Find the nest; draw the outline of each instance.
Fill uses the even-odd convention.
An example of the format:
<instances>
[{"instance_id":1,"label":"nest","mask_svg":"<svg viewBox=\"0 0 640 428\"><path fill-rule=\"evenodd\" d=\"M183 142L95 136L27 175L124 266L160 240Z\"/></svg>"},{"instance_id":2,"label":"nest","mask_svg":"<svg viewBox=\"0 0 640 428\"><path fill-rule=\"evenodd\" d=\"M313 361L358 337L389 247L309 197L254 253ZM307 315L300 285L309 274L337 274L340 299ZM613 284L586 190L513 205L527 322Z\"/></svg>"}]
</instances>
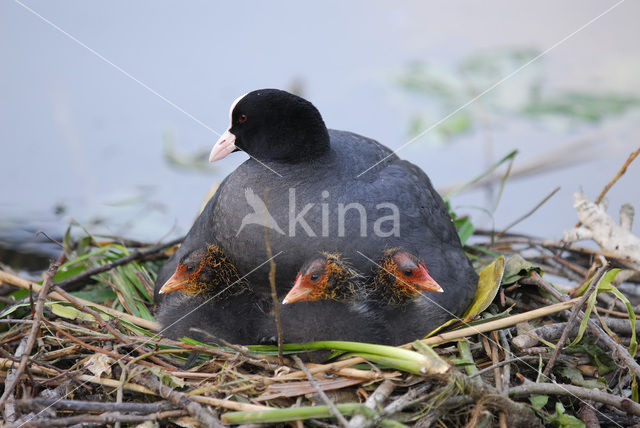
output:
<instances>
[{"instance_id":1,"label":"nest","mask_svg":"<svg viewBox=\"0 0 640 428\"><path fill-rule=\"evenodd\" d=\"M639 297L637 273L617 254L519 235L476 230L468 251L482 275L477 297L461 321L449 323L423 340L398 348L334 342L283 347L247 347L224 343L214 348L194 341L172 341L156 335L152 301L154 276L176 241L144 249L111 242L98 242L88 235L73 244L65 242L65 256L51 265L40 285L1 270L0 279L4 284L0 322L0 378L3 384L0 406L7 427L102 426L106 425L221 426L229 424L291 424L295 426L414 426L418 427L489 426L629 426L640 423L637 381L640 369L634 357L637 350L634 300ZM298 354L325 348L339 351L332 361L321 364L304 363Z\"/></svg>"}]
</instances>

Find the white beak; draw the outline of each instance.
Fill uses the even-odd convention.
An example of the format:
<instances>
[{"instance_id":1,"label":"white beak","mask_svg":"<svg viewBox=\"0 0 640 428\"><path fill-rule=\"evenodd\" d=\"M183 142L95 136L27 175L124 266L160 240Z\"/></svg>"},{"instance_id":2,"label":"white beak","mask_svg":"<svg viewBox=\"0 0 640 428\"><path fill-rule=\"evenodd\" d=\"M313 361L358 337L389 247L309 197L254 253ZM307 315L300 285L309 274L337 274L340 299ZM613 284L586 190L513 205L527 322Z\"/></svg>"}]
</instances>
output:
<instances>
[{"instance_id":1,"label":"white beak","mask_svg":"<svg viewBox=\"0 0 640 428\"><path fill-rule=\"evenodd\" d=\"M227 130L226 130L213 147L210 153L209 161L214 162L224 158L225 157L236 149L235 142L236 136Z\"/></svg>"}]
</instances>

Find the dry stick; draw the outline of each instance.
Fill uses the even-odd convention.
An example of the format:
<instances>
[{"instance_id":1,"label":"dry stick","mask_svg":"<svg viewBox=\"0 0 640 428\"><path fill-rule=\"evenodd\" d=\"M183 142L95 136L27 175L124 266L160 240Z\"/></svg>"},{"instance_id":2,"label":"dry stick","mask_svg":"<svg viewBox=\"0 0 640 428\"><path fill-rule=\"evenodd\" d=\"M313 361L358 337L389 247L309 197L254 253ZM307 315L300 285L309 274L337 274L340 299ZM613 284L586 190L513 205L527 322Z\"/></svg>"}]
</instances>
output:
<instances>
[{"instance_id":1,"label":"dry stick","mask_svg":"<svg viewBox=\"0 0 640 428\"><path fill-rule=\"evenodd\" d=\"M188 412L181 410L171 410L167 411L142 415L121 414L116 412L109 412L98 415L80 415L54 419L48 418L41 420L31 421L20 424L15 428L40 428L78 426L92 426L94 425L103 426L120 422L127 423L141 423L147 421L157 421L168 418L176 418L184 415Z\"/></svg>"},{"instance_id":2,"label":"dry stick","mask_svg":"<svg viewBox=\"0 0 640 428\"><path fill-rule=\"evenodd\" d=\"M174 407L168 403L137 403L133 402L121 403L93 401L67 400L60 400L37 398L16 400L16 406L22 409L37 411L45 408L90 412L116 412L139 413L150 413L169 410Z\"/></svg>"},{"instance_id":3,"label":"dry stick","mask_svg":"<svg viewBox=\"0 0 640 428\"><path fill-rule=\"evenodd\" d=\"M629 399L617 396L595 389L589 389L568 384L542 383L526 382L525 384L511 389L509 395L512 397L528 396L540 394L547 395L570 395L585 400L590 400L615 407L627 413L640 416L640 404L636 403Z\"/></svg>"},{"instance_id":4,"label":"dry stick","mask_svg":"<svg viewBox=\"0 0 640 428\"><path fill-rule=\"evenodd\" d=\"M309 382L319 395L322 400L329 409L330 413L335 417L343 428L348 428L348 423L344 416L340 412L335 405L327 396L317 383L302 361L297 355L293 355L292 357L301 370L305 373L309 381Z\"/></svg>"},{"instance_id":5,"label":"dry stick","mask_svg":"<svg viewBox=\"0 0 640 428\"><path fill-rule=\"evenodd\" d=\"M56 283L55 285L64 289L77 284L90 278L90 277L136 260L156 253L166 248L181 243L185 237L181 237L168 242L159 244L144 250L136 249L126 256L106 263L102 265L85 271L79 274Z\"/></svg>"},{"instance_id":6,"label":"dry stick","mask_svg":"<svg viewBox=\"0 0 640 428\"><path fill-rule=\"evenodd\" d=\"M76 301L81 303L86 306L93 306L106 313L118 318L123 319L136 325L150 330L157 331L159 330L159 323L134 316L111 308L106 306L95 303L79 298L74 298ZM4 271L0 270L0 282L4 282L24 289L28 289L32 288L35 292L39 292L43 288L38 284L28 281ZM47 296L51 299L61 301L65 301L69 300L65 296L67 293L57 287L57 289L54 285L53 290L61 290L65 295L53 291Z\"/></svg>"},{"instance_id":7,"label":"dry stick","mask_svg":"<svg viewBox=\"0 0 640 428\"><path fill-rule=\"evenodd\" d=\"M558 185L551 193L546 196L537 204L533 208L523 215L515 220L507 226L500 232L495 235L495 237L499 237L506 233L510 229L530 216L559 191L562 188Z\"/></svg>"},{"instance_id":8,"label":"dry stick","mask_svg":"<svg viewBox=\"0 0 640 428\"><path fill-rule=\"evenodd\" d=\"M490 346L491 352L490 356L494 367L494 377L496 388L497 393L504 395L502 387L503 383L500 368L494 365L499 362L498 337L495 330L491 334L492 336L492 345ZM507 419L504 411L500 410L498 413L498 420L500 428L507 428Z\"/></svg>"},{"instance_id":9,"label":"dry stick","mask_svg":"<svg viewBox=\"0 0 640 428\"><path fill-rule=\"evenodd\" d=\"M283 365L283 345L280 312L275 281L276 265L273 259L270 243L268 229L265 224L265 241L267 256L269 259L270 270L269 271L269 282L271 290L271 295L274 308L275 317L277 333L278 357L281 365ZM269 192L265 193L265 200Z\"/></svg>"},{"instance_id":10,"label":"dry stick","mask_svg":"<svg viewBox=\"0 0 640 428\"><path fill-rule=\"evenodd\" d=\"M381 406L394 390L395 386L391 381L385 380L367 399L364 404L364 406L374 411ZM355 414L348 423L348 428L366 428L373 425L378 422L378 421L367 418L364 414Z\"/></svg>"},{"instance_id":11,"label":"dry stick","mask_svg":"<svg viewBox=\"0 0 640 428\"><path fill-rule=\"evenodd\" d=\"M14 422L16 415L15 406L13 393L12 391L6 402L4 409L4 416L6 422ZM15 357L3 350L10 357L12 361L15 360L19 362L26 348L27 342L28 337L23 337L16 349ZM17 372L13 371L13 372L8 373L4 382L5 384L9 383L10 384L14 383L18 377Z\"/></svg>"},{"instance_id":12,"label":"dry stick","mask_svg":"<svg viewBox=\"0 0 640 428\"><path fill-rule=\"evenodd\" d=\"M116 329L102 319L99 314L86 305L85 305L76 298L65 291L58 287L53 287L54 290L81 311L89 314L96 320L100 327L105 329L123 343L129 346L132 346L135 351L141 354L146 352L142 346L143 345L136 345L118 332ZM156 364L161 366L168 370L177 370L177 368L151 355L148 359Z\"/></svg>"},{"instance_id":13,"label":"dry stick","mask_svg":"<svg viewBox=\"0 0 640 428\"><path fill-rule=\"evenodd\" d=\"M587 327L590 333L595 336L607 346L612 351L612 355L617 356L617 358L623 362L634 372L636 376L640 377L640 366L630 354L626 348L616 342L593 321L589 319L587 322ZM539 277L537 282L544 285L545 289L553 289L548 283ZM575 302L579 299L571 299L561 303ZM580 311L578 315L581 320L584 315L585 314ZM564 300L568 297L559 295L560 300Z\"/></svg>"},{"instance_id":14,"label":"dry stick","mask_svg":"<svg viewBox=\"0 0 640 428\"><path fill-rule=\"evenodd\" d=\"M157 378L152 375L140 375L135 378L140 384L152 390L159 395L178 407L185 409L189 412L189 414L208 427L223 428L222 423L204 407L191 399L185 394L178 392L167 386L162 384Z\"/></svg>"},{"instance_id":15,"label":"dry stick","mask_svg":"<svg viewBox=\"0 0 640 428\"><path fill-rule=\"evenodd\" d=\"M390 416L403 410L407 407L423 400L422 395L432 387L431 383L425 381L414 388L409 390L403 395L397 398L385 407L382 413L385 416Z\"/></svg>"},{"instance_id":16,"label":"dry stick","mask_svg":"<svg viewBox=\"0 0 640 428\"><path fill-rule=\"evenodd\" d=\"M65 331L58 327L54 324L46 320L44 322L49 326L73 342L76 343L86 349L92 351L96 353L101 353L110 357L118 361L119 360L130 361L135 358L131 357L106 350L106 349L91 345L77 338ZM139 361L140 365L145 365L150 367L154 367L153 364L146 361Z\"/></svg>"},{"instance_id":17,"label":"dry stick","mask_svg":"<svg viewBox=\"0 0 640 428\"><path fill-rule=\"evenodd\" d=\"M500 342L504 352L504 360L509 362L512 358L511 349L506 335L505 330L499 330L498 333L500 340ZM510 389L511 368L509 363L507 363L503 370L503 374L502 375L503 379L502 392L504 395L508 395L509 387Z\"/></svg>"},{"instance_id":18,"label":"dry stick","mask_svg":"<svg viewBox=\"0 0 640 428\"><path fill-rule=\"evenodd\" d=\"M64 254L55 262L51 263L47 272L45 275L41 291L38 296L33 320L26 347L23 353L18 367L15 372L15 376L9 384L5 385L5 389L3 394L0 398L0 409L4 409L4 405L9 396L13 393L13 390L21 375L24 371L28 360L36 340L36 337L39 331L46 298L54 277L60 265L64 260Z\"/></svg>"},{"instance_id":19,"label":"dry stick","mask_svg":"<svg viewBox=\"0 0 640 428\"><path fill-rule=\"evenodd\" d=\"M614 177L603 189L594 202L595 204L599 204L602 200L605 195L610 189L626 171L631 162L635 159L640 152L640 147L637 150L631 153L623 165ZM582 224L579 220L574 227L575 228L579 227Z\"/></svg>"},{"instance_id":20,"label":"dry stick","mask_svg":"<svg viewBox=\"0 0 640 428\"><path fill-rule=\"evenodd\" d=\"M585 292L575 304L572 309L571 313L562 334L555 347L554 351L543 372L543 375L548 378L550 373L561 350L566 342L579 313L582 307L592 293L596 291L600 281L607 270L607 266L602 266L596 273L589 286Z\"/></svg>"}]
</instances>

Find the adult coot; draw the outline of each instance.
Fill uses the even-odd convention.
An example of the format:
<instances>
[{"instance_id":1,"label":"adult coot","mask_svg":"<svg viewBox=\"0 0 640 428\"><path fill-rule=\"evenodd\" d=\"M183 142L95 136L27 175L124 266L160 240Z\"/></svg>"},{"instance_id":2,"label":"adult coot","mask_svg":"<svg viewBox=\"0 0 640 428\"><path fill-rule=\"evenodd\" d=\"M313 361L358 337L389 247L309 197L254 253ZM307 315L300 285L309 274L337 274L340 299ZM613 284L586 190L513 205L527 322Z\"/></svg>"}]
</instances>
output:
<instances>
[{"instance_id":1,"label":"adult coot","mask_svg":"<svg viewBox=\"0 0 640 428\"><path fill-rule=\"evenodd\" d=\"M319 251L338 252L350 260L358 272L369 272L373 267L372 261L388 248L404 246L428 260L431 273L446 291L434 299L455 314L461 313L471 300L475 290L477 277L462 248L446 207L425 173L413 164L399 159L386 147L371 139L348 132L327 129L319 112L310 102L281 90L263 89L245 95L234 102L230 111L230 126L213 148L210 159L215 161L239 149L252 156L226 178L194 224L181 247L158 275L157 288L174 270L178 259L206 241L215 243L232 258L240 275L246 275L256 294L267 295L269 291L267 278L269 269L264 227L268 228L271 251L276 257L276 282L279 294L284 295L301 265Z\"/></svg>"}]
</instances>

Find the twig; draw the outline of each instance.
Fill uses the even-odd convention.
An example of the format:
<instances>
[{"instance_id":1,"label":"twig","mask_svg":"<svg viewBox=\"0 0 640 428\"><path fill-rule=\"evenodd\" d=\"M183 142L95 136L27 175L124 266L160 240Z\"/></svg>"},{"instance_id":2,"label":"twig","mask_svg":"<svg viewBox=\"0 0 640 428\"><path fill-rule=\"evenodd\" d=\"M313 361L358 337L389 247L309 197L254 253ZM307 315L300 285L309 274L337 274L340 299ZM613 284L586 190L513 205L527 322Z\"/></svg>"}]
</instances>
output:
<instances>
[{"instance_id":1,"label":"twig","mask_svg":"<svg viewBox=\"0 0 640 428\"><path fill-rule=\"evenodd\" d=\"M584 304L594 291L596 291L601 279L608 269L607 266L603 266L597 271L585 293L582 295L574 305L564 330L556 345L555 349L543 372L544 377L548 377L555 363L555 361L559 353L564 346L573 326L577 319L578 314Z\"/></svg>"},{"instance_id":2,"label":"twig","mask_svg":"<svg viewBox=\"0 0 640 428\"><path fill-rule=\"evenodd\" d=\"M277 293L275 281L276 265L273 259L269 236L269 229L265 226L265 241L267 256L269 259L270 270L269 268L269 281L271 292L272 302L274 306L274 311L277 334L278 357L281 365L283 365L283 345L281 324L279 303ZM265 201L267 194L269 193L265 193Z\"/></svg>"},{"instance_id":3,"label":"twig","mask_svg":"<svg viewBox=\"0 0 640 428\"><path fill-rule=\"evenodd\" d=\"M134 402L120 403L93 401L68 400L35 398L18 400L17 399L16 404L20 409L38 411L45 407L58 410L58 409L89 412L116 412L139 413L151 413L169 410L174 407L168 403L136 403Z\"/></svg>"},{"instance_id":4,"label":"twig","mask_svg":"<svg viewBox=\"0 0 640 428\"><path fill-rule=\"evenodd\" d=\"M6 422L14 422L16 414L15 409L15 405L13 392L12 390L6 401L4 409L4 414ZM28 338L24 337L20 342L16 349L15 356L10 356L12 355L3 350L12 360L20 361L25 351L27 343ZM5 384L14 384L19 377L19 373L17 371L13 371L8 373L6 377Z\"/></svg>"},{"instance_id":5,"label":"twig","mask_svg":"<svg viewBox=\"0 0 640 428\"><path fill-rule=\"evenodd\" d=\"M623 165L614 177L603 189L594 202L596 205L600 203L605 195L610 189L617 181L626 171L629 165L637 156L640 152L640 147L637 150L631 153ZM574 227L575 228L579 227L582 224L579 220Z\"/></svg>"},{"instance_id":6,"label":"twig","mask_svg":"<svg viewBox=\"0 0 640 428\"><path fill-rule=\"evenodd\" d=\"M181 243L185 237L181 237L168 242L159 244L144 250L137 249L133 251L128 255L115 260L110 261L102 265L82 272L82 273L66 279L55 284L57 286L68 291L95 275L112 269L119 266L129 263L136 260L156 253L166 248Z\"/></svg>"},{"instance_id":7,"label":"twig","mask_svg":"<svg viewBox=\"0 0 640 428\"><path fill-rule=\"evenodd\" d=\"M22 355L18 368L16 369L14 378L5 385L4 393L0 399L0 409L4 409L4 405L9 396L12 394L18 380L24 371L35 342L37 335L39 331L46 298L54 277L60 265L64 260L64 254L55 262L51 263L49 269L45 275L42 287L38 296L33 319L34 321L31 327L26 346Z\"/></svg>"},{"instance_id":8,"label":"twig","mask_svg":"<svg viewBox=\"0 0 640 428\"><path fill-rule=\"evenodd\" d=\"M500 232L495 235L495 237L499 237L503 235L510 229L530 216L536 211L552 197L562 188L559 186L546 196L530 210L520 217L518 218L508 225Z\"/></svg>"},{"instance_id":9,"label":"twig","mask_svg":"<svg viewBox=\"0 0 640 428\"><path fill-rule=\"evenodd\" d=\"M417 401L420 400L420 396L427 391L432 387L431 383L426 381L412 389L410 389L403 395L396 399L385 407L382 414L386 416L390 416L401 411L405 408L412 405Z\"/></svg>"},{"instance_id":10,"label":"twig","mask_svg":"<svg viewBox=\"0 0 640 428\"><path fill-rule=\"evenodd\" d=\"M584 400L590 400L609 405L628 413L640 416L640 405L627 398L620 397L595 389L589 389L567 384L528 382L524 385L512 388L508 394L512 397L517 397L534 395L538 394L551 395L569 395Z\"/></svg>"},{"instance_id":11,"label":"twig","mask_svg":"<svg viewBox=\"0 0 640 428\"><path fill-rule=\"evenodd\" d=\"M310 383L314 388L319 395L322 400L329 409L331 414L335 417L343 428L347 428L349 424L345 418L335 405L327 396L324 392L319 386L316 382L312 375L306 367L302 361L297 355L293 355L292 357L298 366L306 375Z\"/></svg>"},{"instance_id":12,"label":"twig","mask_svg":"<svg viewBox=\"0 0 640 428\"><path fill-rule=\"evenodd\" d=\"M379 407L380 407L393 391L395 387L391 381L385 380L367 399L364 404L364 406L372 410L377 411ZM348 423L348 428L366 428L380 421L370 419L362 414L355 414Z\"/></svg>"},{"instance_id":13,"label":"twig","mask_svg":"<svg viewBox=\"0 0 640 428\"><path fill-rule=\"evenodd\" d=\"M422 342L428 345L434 345L477 334L484 333L490 331L497 330L515 325L521 322L532 320L563 311L572 307L572 306L578 299L574 299L564 302L562 302L526 312L509 316L504 318L469 327L464 328L450 332L438 334L427 339L423 339ZM411 343L400 346L404 348L410 348Z\"/></svg>"},{"instance_id":14,"label":"twig","mask_svg":"<svg viewBox=\"0 0 640 428\"><path fill-rule=\"evenodd\" d=\"M204 407L192 400L185 394L178 392L167 386L162 384L159 380L152 375L140 375L135 378L139 383L154 391L159 395L178 407L188 410L189 414L208 427L223 428L222 423Z\"/></svg>"},{"instance_id":15,"label":"twig","mask_svg":"<svg viewBox=\"0 0 640 428\"><path fill-rule=\"evenodd\" d=\"M503 349L504 355L504 360L508 361L512 359L512 355L511 350L507 336L505 330L499 330L498 333L500 339L500 343ZM510 363L507 363L503 370L502 378L503 380L502 389L502 393L507 395L510 387L511 371Z\"/></svg>"},{"instance_id":16,"label":"twig","mask_svg":"<svg viewBox=\"0 0 640 428\"><path fill-rule=\"evenodd\" d=\"M53 419L49 418L42 420L34 420L20 424L18 427L28 428L26 427L43 428L53 427L84 426L102 426L119 422L130 423L141 423L147 421L157 421L168 418L176 418L185 415L185 410L169 410L169 411L153 413L145 415L130 415L113 412L109 412L98 415L80 415Z\"/></svg>"},{"instance_id":17,"label":"twig","mask_svg":"<svg viewBox=\"0 0 640 428\"><path fill-rule=\"evenodd\" d=\"M133 350L141 354L147 352L142 345L136 345L129 340L108 323L103 320L100 315L88 306L84 304L75 297L60 288L56 286L52 288L78 309L92 316L97 322L100 327L105 329L116 338L127 345L133 347ZM149 356L149 360L169 370L175 370L177 368L153 356Z\"/></svg>"}]
</instances>

